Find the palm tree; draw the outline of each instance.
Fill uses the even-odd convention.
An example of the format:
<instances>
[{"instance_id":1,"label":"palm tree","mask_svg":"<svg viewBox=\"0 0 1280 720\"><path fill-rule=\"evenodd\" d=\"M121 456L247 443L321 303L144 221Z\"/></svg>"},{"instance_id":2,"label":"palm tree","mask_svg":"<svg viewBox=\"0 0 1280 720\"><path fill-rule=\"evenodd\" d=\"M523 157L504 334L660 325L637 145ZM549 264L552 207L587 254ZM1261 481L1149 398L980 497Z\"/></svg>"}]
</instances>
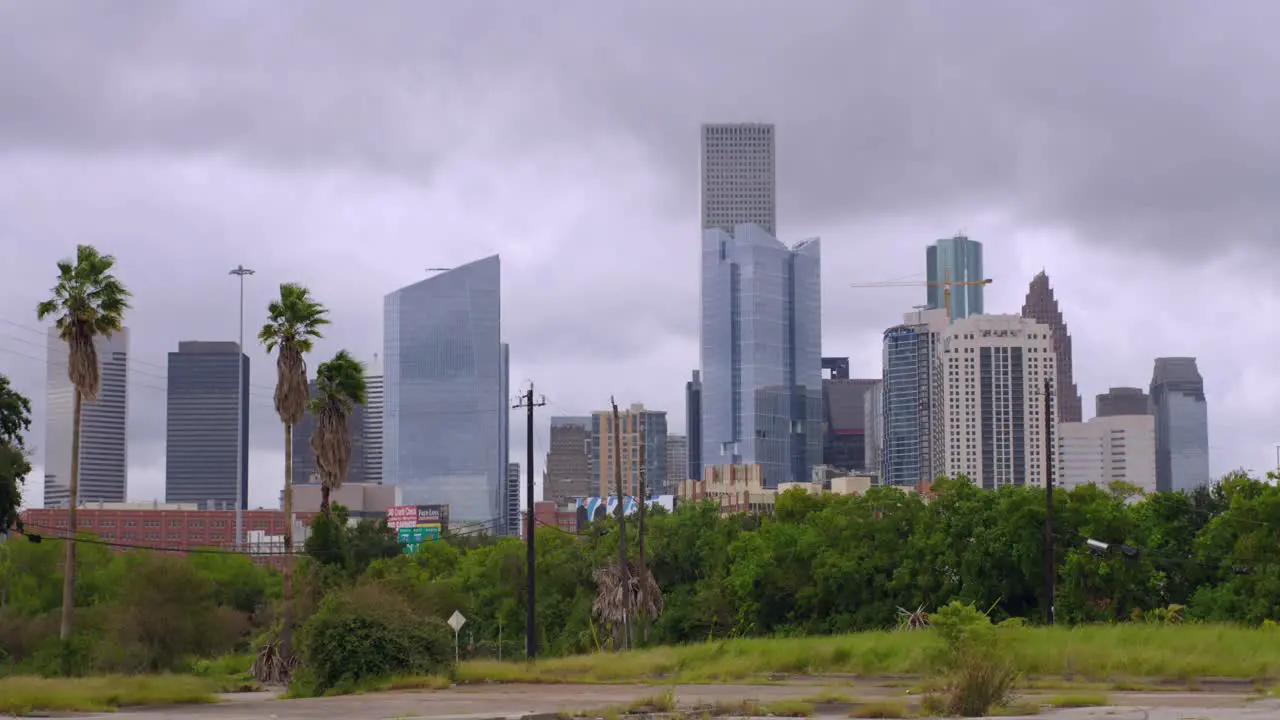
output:
<instances>
[{"instance_id":1,"label":"palm tree","mask_svg":"<svg viewBox=\"0 0 1280 720\"><path fill-rule=\"evenodd\" d=\"M365 366L345 350L340 350L332 359L317 366L316 394L309 403L309 409L316 421L310 443L321 479L321 512L330 519L330 496L332 491L338 489L346 478L352 450L348 419L354 405L363 405L366 401Z\"/></svg>"},{"instance_id":2,"label":"palm tree","mask_svg":"<svg viewBox=\"0 0 1280 720\"><path fill-rule=\"evenodd\" d=\"M277 352L277 383L274 394L274 406L285 428L285 465L283 503L285 560L283 576L283 605L280 656L285 663L291 662L292 610L292 490L291 481L293 469L292 454L293 427L301 420L308 401L308 381L304 354L311 351L314 339L323 337L320 328L330 322L326 316L329 310L313 299L307 287L294 283L285 283L280 285L280 297L269 304L267 321L257 336L268 352Z\"/></svg>"},{"instance_id":3,"label":"palm tree","mask_svg":"<svg viewBox=\"0 0 1280 720\"><path fill-rule=\"evenodd\" d=\"M79 473L82 402L97 402L100 385L100 368L95 345L96 336L110 336L121 329L131 292L111 272L117 260L112 256L102 254L91 245L78 245L75 260L65 259L57 263L58 275L51 298L39 304L35 310L40 321L53 317L60 339L67 343L69 349L67 373L74 390L71 464L69 476L68 533L73 538L77 530L76 513L79 498ZM65 642L70 638L75 584L75 542L69 540L66 544L60 632L60 638Z\"/></svg>"}]
</instances>

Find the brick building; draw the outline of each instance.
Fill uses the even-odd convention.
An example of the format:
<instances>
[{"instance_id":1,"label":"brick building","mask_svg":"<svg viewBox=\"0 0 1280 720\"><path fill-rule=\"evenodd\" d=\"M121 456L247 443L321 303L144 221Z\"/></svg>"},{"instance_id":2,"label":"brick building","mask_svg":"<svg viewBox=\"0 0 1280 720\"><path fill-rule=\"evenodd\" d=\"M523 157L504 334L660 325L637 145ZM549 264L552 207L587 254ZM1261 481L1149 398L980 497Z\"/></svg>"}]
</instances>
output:
<instances>
[{"instance_id":1,"label":"brick building","mask_svg":"<svg viewBox=\"0 0 1280 720\"><path fill-rule=\"evenodd\" d=\"M80 506L77 515L77 532L96 536L119 550L142 549L179 553L195 549L234 549L235 515L234 510L199 510L194 503L97 503ZM244 510L243 519L248 553L260 557L283 555L284 516L282 510ZM69 534L67 510L63 508L32 508L21 513L25 534L55 538ZM317 513L295 513L294 543L296 552L301 552L309 524Z\"/></svg>"}]
</instances>

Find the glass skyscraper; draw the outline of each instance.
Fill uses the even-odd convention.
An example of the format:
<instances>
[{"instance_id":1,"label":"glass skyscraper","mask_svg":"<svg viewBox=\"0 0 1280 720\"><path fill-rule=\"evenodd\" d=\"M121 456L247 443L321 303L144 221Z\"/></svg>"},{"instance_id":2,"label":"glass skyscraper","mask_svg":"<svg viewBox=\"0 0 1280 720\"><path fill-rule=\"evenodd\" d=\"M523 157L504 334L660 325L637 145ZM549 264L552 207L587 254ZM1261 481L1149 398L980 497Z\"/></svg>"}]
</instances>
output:
<instances>
[{"instance_id":1,"label":"glass skyscraper","mask_svg":"<svg viewBox=\"0 0 1280 720\"><path fill-rule=\"evenodd\" d=\"M1163 492L1193 489L1210 483L1207 408L1203 379L1199 372L1195 358L1185 357L1156 358L1150 389L1150 402L1155 421L1156 457L1156 490Z\"/></svg>"},{"instance_id":2,"label":"glass skyscraper","mask_svg":"<svg viewBox=\"0 0 1280 720\"><path fill-rule=\"evenodd\" d=\"M809 481L812 467L822 461L821 292L819 239L809 239L789 248L756 224L741 224L730 234L719 228L703 230L701 301L701 422L703 466L759 464L767 487L790 481Z\"/></svg>"},{"instance_id":3,"label":"glass skyscraper","mask_svg":"<svg viewBox=\"0 0 1280 720\"><path fill-rule=\"evenodd\" d=\"M927 286L927 307L931 309L943 308L945 289L940 283L978 281L984 279L982 243L961 235L942 239L927 248L926 258L927 268L927 279L931 284ZM984 313L983 297L984 285L956 285L951 288L951 320L955 321L970 316Z\"/></svg>"},{"instance_id":4,"label":"glass skyscraper","mask_svg":"<svg viewBox=\"0 0 1280 720\"><path fill-rule=\"evenodd\" d=\"M384 300L384 387L383 482L400 486L405 504L448 504L452 522L485 523L492 532L501 532L507 517L509 395L507 346L501 342L500 261L495 254L389 293Z\"/></svg>"},{"instance_id":5,"label":"glass skyscraper","mask_svg":"<svg viewBox=\"0 0 1280 720\"><path fill-rule=\"evenodd\" d=\"M167 376L165 502L199 503L205 509L226 509L236 507L237 462L240 466L242 508L247 508L250 362L237 342L179 341L178 352L169 352ZM300 441L295 433L295 445Z\"/></svg>"},{"instance_id":6,"label":"glass skyscraper","mask_svg":"<svg viewBox=\"0 0 1280 720\"><path fill-rule=\"evenodd\" d=\"M903 324L884 331L883 374L879 395L882 405L878 431L881 435L880 459L882 484L914 487L920 481L930 481L942 474L944 467L942 440L943 427L941 370L937 360L938 339L946 324L946 315L940 310L907 313Z\"/></svg>"}]
</instances>

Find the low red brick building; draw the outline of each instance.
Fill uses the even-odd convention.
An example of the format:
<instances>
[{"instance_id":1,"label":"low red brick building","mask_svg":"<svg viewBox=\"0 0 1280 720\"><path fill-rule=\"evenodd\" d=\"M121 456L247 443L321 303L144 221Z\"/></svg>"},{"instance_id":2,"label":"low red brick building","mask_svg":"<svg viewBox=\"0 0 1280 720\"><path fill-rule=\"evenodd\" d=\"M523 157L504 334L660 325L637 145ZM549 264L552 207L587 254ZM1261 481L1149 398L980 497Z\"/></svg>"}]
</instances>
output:
<instances>
[{"instance_id":1,"label":"low red brick building","mask_svg":"<svg viewBox=\"0 0 1280 720\"><path fill-rule=\"evenodd\" d=\"M579 515L576 508L571 507L565 508L560 507L553 501L539 501L534 504L535 527L553 527L571 533L577 533L579 529ZM527 539L527 511L521 511L520 516L521 527L520 534L521 539Z\"/></svg>"},{"instance_id":2,"label":"low red brick building","mask_svg":"<svg viewBox=\"0 0 1280 720\"><path fill-rule=\"evenodd\" d=\"M77 513L77 532L94 536L117 550L143 549L171 553L180 553L196 549L235 549L235 512L231 510L200 510L180 505L124 503L81 506ZM286 553L283 546L284 514L279 510L256 509L243 511L244 550L256 558L279 558ZM24 511L21 515L24 534L55 538L69 536L68 511L64 508L36 508ZM295 552L301 552L306 528L316 513L295 513Z\"/></svg>"}]
</instances>

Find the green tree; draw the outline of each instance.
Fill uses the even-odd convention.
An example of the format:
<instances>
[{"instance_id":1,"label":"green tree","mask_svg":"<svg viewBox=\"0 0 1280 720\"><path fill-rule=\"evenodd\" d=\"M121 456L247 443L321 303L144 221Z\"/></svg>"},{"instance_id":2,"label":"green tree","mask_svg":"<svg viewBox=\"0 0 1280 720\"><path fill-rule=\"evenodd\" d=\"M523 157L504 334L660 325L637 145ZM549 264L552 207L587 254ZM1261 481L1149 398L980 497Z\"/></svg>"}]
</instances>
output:
<instances>
[{"instance_id":1,"label":"green tree","mask_svg":"<svg viewBox=\"0 0 1280 720\"><path fill-rule=\"evenodd\" d=\"M18 521L18 511L21 506L23 485L26 476L31 470L24 443L24 434L31 426L31 408L29 400L11 387L9 378L0 373L0 537Z\"/></svg>"},{"instance_id":2,"label":"green tree","mask_svg":"<svg viewBox=\"0 0 1280 720\"><path fill-rule=\"evenodd\" d=\"M100 386L100 367L95 344L97 336L110 336L121 329L131 293L112 272L117 260L89 245L78 245L75 260L65 259L57 263L58 276L51 298L40 303L35 310L40 321L53 317L60 339L68 345L67 373L73 388L73 426L70 471L68 481L68 533L73 536L77 533L76 511L79 500L79 473L82 402L97 402ZM75 585L75 542L67 542L60 636L64 642L71 638Z\"/></svg>"},{"instance_id":3,"label":"green tree","mask_svg":"<svg viewBox=\"0 0 1280 720\"><path fill-rule=\"evenodd\" d=\"M330 518L330 494L341 486L347 475L352 449L348 420L354 405L363 405L366 401L365 366L345 350L339 350L332 359L317 366L316 393L308 406L317 423L309 443L315 457L321 480L321 513Z\"/></svg>"},{"instance_id":4,"label":"green tree","mask_svg":"<svg viewBox=\"0 0 1280 720\"><path fill-rule=\"evenodd\" d=\"M280 296L268 305L268 320L257 336L268 351L277 353L277 380L274 396L274 406L284 426L285 460L283 503L284 517L284 545L288 553L283 570L283 605L280 650L285 662L291 662L293 621L292 601L293 549L292 517L293 427L301 420L308 401L308 384L305 354L312 350L314 340L322 337L321 328L331 322L327 317L328 309L313 299L307 287L294 283L285 283L280 285Z\"/></svg>"}]
</instances>

